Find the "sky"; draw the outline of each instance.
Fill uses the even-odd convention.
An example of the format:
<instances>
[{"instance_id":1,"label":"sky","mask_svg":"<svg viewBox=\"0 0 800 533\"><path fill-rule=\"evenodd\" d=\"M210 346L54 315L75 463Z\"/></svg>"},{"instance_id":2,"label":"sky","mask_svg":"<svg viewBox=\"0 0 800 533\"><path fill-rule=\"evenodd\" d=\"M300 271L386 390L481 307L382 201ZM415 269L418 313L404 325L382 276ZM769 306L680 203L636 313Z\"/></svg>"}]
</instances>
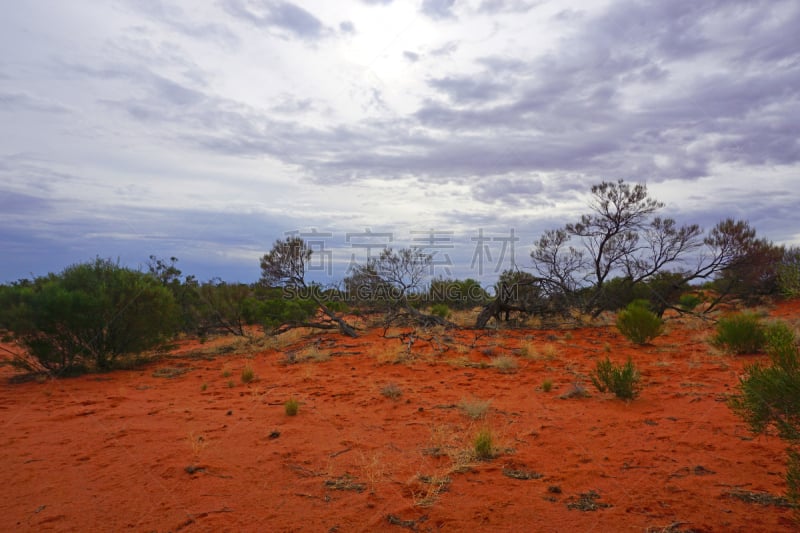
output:
<instances>
[{"instance_id":1,"label":"sky","mask_svg":"<svg viewBox=\"0 0 800 533\"><path fill-rule=\"evenodd\" d=\"M651 195L666 204L661 214L708 229L724 218L744 219L776 244L800 245L800 3L795 0L545 1L503 0L33 0L0 0L0 283L53 272L98 256L143 269L150 255L179 258L178 267L201 280L257 281L260 257L286 235L301 235L315 249L308 276L319 281L336 281L383 247L419 246L434 255L434 275L493 281L504 268L529 268L532 244L547 229L560 227L587 212L590 187L604 180L646 184Z\"/></svg>"}]
</instances>

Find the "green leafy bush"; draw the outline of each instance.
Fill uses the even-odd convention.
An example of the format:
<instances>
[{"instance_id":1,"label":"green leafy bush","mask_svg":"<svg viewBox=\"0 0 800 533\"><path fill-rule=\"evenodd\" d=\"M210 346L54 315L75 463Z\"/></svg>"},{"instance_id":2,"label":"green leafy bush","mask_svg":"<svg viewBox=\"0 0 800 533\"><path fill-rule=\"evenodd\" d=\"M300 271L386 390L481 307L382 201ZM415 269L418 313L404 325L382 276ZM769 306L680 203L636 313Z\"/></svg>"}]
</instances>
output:
<instances>
[{"instance_id":1,"label":"green leafy bush","mask_svg":"<svg viewBox=\"0 0 800 533\"><path fill-rule=\"evenodd\" d=\"M624 310L618 313L616 324L621 333L630 340L638 344L644 344L656 337L663 331L663 320L654 313L650 311L646 300L636 300L628 305Z\"/></svg>"},{"instance_id":2,"label":"green leafy bush","mask_svg":"<svg viewBox=\"0 0 800 533\"><path fill-rule=\"evenodd\" d=\"M604 360L598 361L595 369L590 375L590 379L595 387L601 392L612 391L618 398L625 399L633 399L638 395L639 391L640 374L630 357L624 365L615 365L608 357Z\"/></svg>"},{"instance_id":3,"label":"green leafy bush","mask_svg":"<svg viewBox=\"0 0 800 533\"><path fill-rule=\"evenodd\" d=\"M786 478L789 496L796 504L800 498L800 410L800 352L795 334L786 324L778 322L765 327L766 350L770 357L770 364L766 366L758 362L748 367L740 382L738 391L729 401L730 407L747 422L754 433L765 433L770 426L776 429L779 436L790 444Z\"/></svg>"},{"instance_id":4,"label":"green leafy bush","mask_svg":"<svg viewBox=\"0 0 800 533\"><path fill-rule=\"evenodd\" d=\"M703 300L698 295L690 293L681 295L679 301L679 306L683 309L687 311L691 311L699 305Z\"/></svg>"},{"instance_id":5,"label":"green leafy bush","mask_svg":"<svg viewBox=\"0 0 800 533\"><path fill-rule=\"evenodd\" d=\"M484 304L489 300L489 296L486 291L482 288L479 282L473 279L460 280L439 278L431 281L426 297L427 301L433 304L444 304L450 309L468 309Z\"/></svg>"},{"instance_id":6,"label":"green leafy bush","mask_svg":"<svg viewBox=\"0 0 800 533\"><path fill-rule=\"evenodd\" d=\"M756 314L748 312L743 312L724 317L719 320L716 328L717 332L713 340L714 344L734 354L750 354L760 352L764 347L766 340L765 328Z\"/></svg>"},{"instance_id":7,"label":"green leafy bush","mask_svg":"<svg viewBox=\"0 0 800 533\"><path fill-rule=\"evenodd\" d=\"M445 304L434 304L431 308L431 315L438 316L445 319L449 317L450 313L449 307Z\"/></svg>"},{"instance_id":8,"label":"green leafy bush","mask_svg":"<svg viewBox=\"0 0 800 533\"><path fill-rule=\"evenodd\" d=\"M777 280L778 288L782 295L788 298L791 298L800 296L800 247L792 247L785 250L782 261L778 268Z\"/></svg>"},{"instance_id":9,"label":"green leafy bush","mask_svg":"<svg viewBox=\"0 0 800 533\"><path fill-rule=\"evenodd\" d=\"M98 369L107 369L121 356L138 353L153 348L174 334L178 323L178 310L171 292L151 275L119 266L111 261L98 258L92 262L70 266L59 274L54 274L6 287L2 294L0 305L4 310L0 317L0 328L9 331L15 339L25 346L33 359L44 369L57 372L72 372L76 369L91 365Z\"/></svg>"}]
</instances>

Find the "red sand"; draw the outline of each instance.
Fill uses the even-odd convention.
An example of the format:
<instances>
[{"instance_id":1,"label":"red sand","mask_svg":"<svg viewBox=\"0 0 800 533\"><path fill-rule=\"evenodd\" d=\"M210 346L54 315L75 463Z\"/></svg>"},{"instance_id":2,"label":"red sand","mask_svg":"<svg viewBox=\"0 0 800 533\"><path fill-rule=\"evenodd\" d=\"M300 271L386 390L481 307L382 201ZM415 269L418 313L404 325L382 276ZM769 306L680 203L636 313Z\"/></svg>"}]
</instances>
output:
<instances>
[{"instance_id":1,"label":"red sand","mask_svg":"<svg viewBox=\"0 0 800 533\"><path fill-rule=\"evenodd\" d=\"M553 531L660 531L678 522L673 531L792 531L791 509L747 503L728 495L733 489L784 494L785 446L776 436L753 436L724 403L745 366L758 358L721 355L706 342L711 328L694 321L670 319L667 333L645 347L634 346L611 327L558 330L495 331L477 339L474 331L439 334L439 341L452 334L449 351L439 353L421 339L412 346L413 360L389 364L401 341L382 338L380 328L356 340L333 334L313 334L279 350L254 347L255 353L198 357L210 347L187 342L170 358L135 370L41 382L10 383L11 370L3 369L0 384L0 530L115 531ZM644 375L641 397L627 403L595 390L587 378L597 359L608 355L617 363L631 356ZM490 427L499 456L485 462L464 458L477 430ZM319 352L332 355L329 360L286 364L286 351L298 351L318 341ZM463 365L463 361L486 362L501 354L511 355L520 365L514 373ZM458 406L462 401L492 400L485 420L471 420ZM567 507L588 491L597 491L599 508L590 512ZM797 300L770 310L797 326L800 304ZM576 380L584 384L591 397L560 399ZM283 403L292 396L301 402L297 417L286 417ZM391 382L403 391L396 401L380 393ZM249 363L258 379L243 385L240 371ZM512 471L542 474L540 479L516 479L505 475ZM158 377L177 368L187 372L173 377ZM530 357L514 355L526 342ZM553 391L541 390L545 378L553 381Z\"/></svg>"}]
</instances>

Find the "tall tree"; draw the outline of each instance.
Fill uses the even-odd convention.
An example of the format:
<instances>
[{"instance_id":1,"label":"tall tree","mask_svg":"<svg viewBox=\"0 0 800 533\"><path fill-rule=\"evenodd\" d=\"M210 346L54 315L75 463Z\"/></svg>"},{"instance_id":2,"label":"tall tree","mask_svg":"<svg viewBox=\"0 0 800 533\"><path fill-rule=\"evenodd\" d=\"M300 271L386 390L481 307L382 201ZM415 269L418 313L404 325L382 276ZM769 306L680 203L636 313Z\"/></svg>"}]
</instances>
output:
<instances>
[{"instance_id":1,"label":"tall tree","mask_svg":"<svg viewBox=\"0 0 800 533\"><path fill-rule=\"evenodd\" d=\"M273 248L260 259L261 274L261 283L268 286L281 286L288 290L287 295L294 297L309 298L313 300L330 321L336 324L341 332L351 337L358 337L356 330L339 316L324 302L316 285L305 283L306 266L311 257L312 251L301 237L290 236L283 240L278 240L274 243ZM303 325L307 326L327 328L329 324L317 322L304 322Z\"/></svg>"}]
</instances>

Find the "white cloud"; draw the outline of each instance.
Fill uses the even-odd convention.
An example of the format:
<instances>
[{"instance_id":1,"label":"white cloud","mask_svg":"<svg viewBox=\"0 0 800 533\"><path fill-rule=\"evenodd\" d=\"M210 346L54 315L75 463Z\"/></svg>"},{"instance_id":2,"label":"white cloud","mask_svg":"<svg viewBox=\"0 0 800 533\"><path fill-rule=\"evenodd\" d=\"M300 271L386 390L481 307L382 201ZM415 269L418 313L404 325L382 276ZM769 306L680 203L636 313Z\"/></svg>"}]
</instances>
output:
<instances>
[{"instance_id":1,"label":"white cloud","mask_svg":"<svg viewBox=\"0 0 800 533\"><path fill-rule=\"evenodd\" d=\"M15 250L15 260L0 268L0 282L36 271L54 237L64 244L47 264L47 269L97 255L122 256L120 251L191 256L193 265L202 270L202 249L213 249L218 274L252 272L257 266L257 251L287 231L302 227L328 228L339 234L369 227L407 233L412 228L436 227L465 236L479 227L527 231L528 244L542 230L579 213L590 185L604 179L642 180L683 221L709 225L726 216L748 217L761 234L783 242L798 242L792 206L800 203L796 181L800 164L800 46L796 38L800 7L789 1L753 4L677 2L645 3L630 0L542 2L520 0L449 2L223 0L217 3L118 0L114 3L30 1L5 12L0 30L0 196L16 199L0 212L2 246Z\"/></svg>"}]
</instances>

